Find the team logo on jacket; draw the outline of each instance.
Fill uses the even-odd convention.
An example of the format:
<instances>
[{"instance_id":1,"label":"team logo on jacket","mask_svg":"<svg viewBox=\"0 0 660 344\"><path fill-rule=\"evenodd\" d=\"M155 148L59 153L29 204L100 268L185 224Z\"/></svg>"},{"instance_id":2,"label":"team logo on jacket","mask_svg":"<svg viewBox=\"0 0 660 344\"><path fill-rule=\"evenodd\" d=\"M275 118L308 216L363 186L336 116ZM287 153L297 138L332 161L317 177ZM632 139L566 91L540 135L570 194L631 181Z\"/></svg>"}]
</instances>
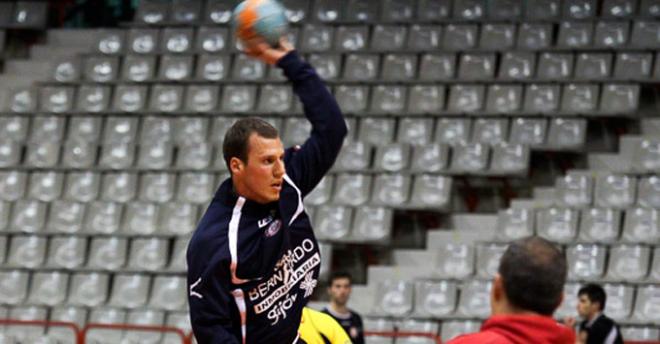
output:
<instances>
[{"instance_id":1,"label":"team logo on jacket","mask_svg":"<svg viewBox=\"0 0 660 344\"><path fill-rule=\"evenodd\" d=\"M278 233L280 229L282 224L281 219L280 221L279 219L272 222L265 232L265 236L267 237L271 237Z\"/></svg>"}]
</instances>

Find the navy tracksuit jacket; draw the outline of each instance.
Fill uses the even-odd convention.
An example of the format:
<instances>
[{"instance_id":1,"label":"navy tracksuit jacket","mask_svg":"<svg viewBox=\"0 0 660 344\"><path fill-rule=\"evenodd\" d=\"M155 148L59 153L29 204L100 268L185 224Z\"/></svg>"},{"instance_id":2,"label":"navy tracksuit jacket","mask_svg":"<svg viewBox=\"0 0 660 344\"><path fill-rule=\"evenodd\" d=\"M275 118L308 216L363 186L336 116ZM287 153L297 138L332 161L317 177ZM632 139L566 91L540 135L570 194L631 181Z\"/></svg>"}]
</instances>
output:
<instances>
[{"instance_id":1,"label":"navy tracksuit jacket","mask_svg":"<svg viewBox=\"0 0 660 344\"><path fill-rule=\"evenodd\" d=\"M312 136L300 147L287 149L285 153L286 174L278 202L264 205L243 198L234 193L231 179L224 181L217 191L191 239L187 253L188 275L188 294L192 327L199 344L254 343L278 343L289 344L300 341L297 337L302 311L317 284L321 257L309 218L305 212L302 200L318 183L333 164L341 148L347 129L341 112L334 98L311 66L300 59L296 52L290 52L278 62L304 106L305 115L312 124Z\"/></svg>"}]
</instances>

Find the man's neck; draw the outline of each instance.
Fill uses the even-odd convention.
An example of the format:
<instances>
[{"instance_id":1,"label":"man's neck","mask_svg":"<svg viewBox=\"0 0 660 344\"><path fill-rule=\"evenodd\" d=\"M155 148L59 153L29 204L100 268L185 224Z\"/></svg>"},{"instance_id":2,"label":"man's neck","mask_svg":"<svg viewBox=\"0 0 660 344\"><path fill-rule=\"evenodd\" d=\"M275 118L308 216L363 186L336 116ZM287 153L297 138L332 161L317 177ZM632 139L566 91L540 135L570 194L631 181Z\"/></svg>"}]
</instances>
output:
<instances>
[{"instance_id":1,"label":"man's neck","mask_svg":"<svg viewBox=\"0 0 660 344\"><path fill-rule=\"evenodd\" d=\"M330 311L339 315L345 315L350 314L350 312L348 308L345 304L341 305L338 304L334 302L330 302L329 307Z\"/></svg>"},{"instance_id":2,"label":"man's neck","mask_svg":"<svg viewBox=\"0 0 660 344\"><path fill-rule=\"evenodd\" d=\"M602 313L603 312L597 312L590 315L587 320L589 323L593 323Z\"/></svg>"}]
</instances>

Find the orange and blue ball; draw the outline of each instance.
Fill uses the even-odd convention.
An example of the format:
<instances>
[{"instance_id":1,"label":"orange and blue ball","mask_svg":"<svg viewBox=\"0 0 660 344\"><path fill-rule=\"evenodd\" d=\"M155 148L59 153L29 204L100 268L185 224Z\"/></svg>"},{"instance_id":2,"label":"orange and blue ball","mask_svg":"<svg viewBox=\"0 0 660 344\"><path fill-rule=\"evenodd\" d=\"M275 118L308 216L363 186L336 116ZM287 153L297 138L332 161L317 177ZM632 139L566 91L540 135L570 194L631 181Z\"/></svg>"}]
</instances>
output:
<instances>
[{"instance_id":1,"label":"orange and blue ball","mask_svg":"<svg viewBox=\"0 0 660 344\"><path fill-rule=\"evenodd\" d=\"M288 24L284 8L281 4L274 0L245 0L236 7L233 14L233 22L237 37L242 40L248 40L259 37L263 39L272 46L277 46L280 38L286 34L288 28Z\"/></svg>"}]
</instances>

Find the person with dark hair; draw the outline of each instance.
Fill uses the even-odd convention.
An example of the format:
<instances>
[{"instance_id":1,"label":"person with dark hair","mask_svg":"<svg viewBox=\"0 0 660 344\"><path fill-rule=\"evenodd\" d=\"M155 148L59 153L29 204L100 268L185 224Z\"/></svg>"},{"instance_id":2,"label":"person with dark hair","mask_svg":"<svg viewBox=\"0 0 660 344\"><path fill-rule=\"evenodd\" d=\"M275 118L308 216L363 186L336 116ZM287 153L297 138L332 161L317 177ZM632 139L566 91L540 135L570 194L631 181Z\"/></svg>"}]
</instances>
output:
<instances>
[{"instance_id":1,"label":"person with dark hair","mask_svg":"<svg viewBox=\"0 0 660 344\"><path fill-rule=\"evenodd\" d=\"M330 297L330 304L322 311L335 319L339 323L349 336L353 344L364 344L363 323L360 315L347 307L347 305L352 289L352 279L351 275L345 272L333 272L328 281L328 293Z\"/></svg>"},{"instance_id":2,"label":"person with dark hair","mask_svg":"<svg viewBox=\"0 0 660 344\"><path fill-rule=\"evenodd\" d=\"M615 321L603 314L606 303L606 292L599 284L587 284L580 288L577 295L578 299L577 310L579 315L583 320L579 326L578 342L585 344L623 344L623 339L619 327ZM576 320L568 318L566 322L569 326L574 326Z\"/></svg>"},{"instance_id":3,"label":"person with dark hair","mask_svg":"<svg viewBox=\"0 0 660 344\"><path fill-rule=\"evenodd\" d=\"M563 290L567 274L567 262L562 252L550 242L538 237L531 237L512 242L501 258L498 272L492 281L491 296L491 317L483 324L479 333L464 335L449 341L450 344L523 344L532 343L555 344L575 344L575 334L570 328L556 322L552 316L563 300Z\"/></svg>"},{"instance_id":4,"label":"person with dark hair","mask_svg":"<svg viewBox=\"0 0 660 344\"><path fill-rule=\"evenodd\" d=\"M282 69L303 105L305 115L312 125L311 135L303 145L290 148L285 150L276 129L266 122L256 118L248 118L237 121L226 133L223 144L223 155L231 176L220 185L192 237L187 250L188 273L187 277L191 324L195 337L200 344L273 343L304 343L299 334L302 313L317 284L321 259L318 245L302 200L320 181L333 164L342 146L347 129L343 116L335 100L313 68L300 57L283 38L278 47L272 47L262 41L244 42L249 55Z\"/></svg>"}]
</instances>

